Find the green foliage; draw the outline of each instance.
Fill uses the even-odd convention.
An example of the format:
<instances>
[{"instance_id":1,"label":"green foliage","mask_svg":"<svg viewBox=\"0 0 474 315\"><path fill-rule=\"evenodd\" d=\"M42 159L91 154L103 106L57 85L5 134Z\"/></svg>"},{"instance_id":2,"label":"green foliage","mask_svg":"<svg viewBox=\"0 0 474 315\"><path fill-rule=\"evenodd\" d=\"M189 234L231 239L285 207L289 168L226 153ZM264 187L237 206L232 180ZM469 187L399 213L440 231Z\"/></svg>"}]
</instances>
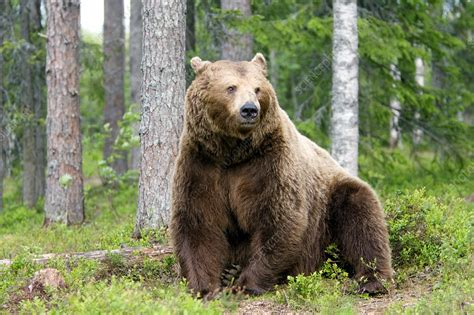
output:
<instances>
[{"instance_id":1,"label":"green foliage","mask_svg":"<svg viewBox=\"0 0 474 315\"><path fill-rule=\"evenodd\" d=\"M80 61L81 65L80 92L81 110L81 127L83 135L90 136L101 131L103 123L104 93L103 84L104 84L103 69L103 53L101 40L94 35L85 34L81 39Z\"/></svg>"},{"instance_id":2,"label":"green foliage","mask_svg":"<svg viewBox=\"0 0 474 315\"><path fill-rule=\"evenodd\" d=\"M142 314L173 314L177 312L187 314L222 314L223 308L219 301L214 301L205 304L185 293L183 284L167 287L158 286L154 287L146 287L139 283L128 279L112 277L110 280L93 282L86 284L78 290L66 292L60 299L54 301L50 304L43 300L37 299L24 301L19 307L21 313L42 313L52 307L55 314L89 314L93 313L108 314L129 314L131 309L134 312ZM52 297L59 298L57 294Z\"/></svg>"},{"instance_id":3,"label":"green foliage","mask_svg":"<svg viewBox=\"0 0 474 315\"><path fill-rule=\"evenodd\" d=\"M351 285L351 283L346 272L341 269L334 263L328 260L320 270L308 276L300 275L293 277L288 277L288 284L286 288L276 291L276 298L281 302L287 303L291 307L299 309L305 309L325 313L331 311L335 311L338 313L353 313L352 297L348 295L344 295L348 290Z\"/></svg>"},{"instance_id":4,"label":"green foliage","mask_svg":"<svg viewBox=\"0 0 474 315\"><path fill-rule=\"evenodd\" d=\"M472 252L472 234L471 230L474 223L474 212L465 205L462 200L449 199L442 202L436 198L427 194L425 190L421 189L411 192L399 193L385 202L385 209L388 215L388 223L390 230L390 239L393 255L393 259L396 267L413 267L436 266L440 264L454 263L460 259L470 256Z\"/></svg>"}]
</instances>

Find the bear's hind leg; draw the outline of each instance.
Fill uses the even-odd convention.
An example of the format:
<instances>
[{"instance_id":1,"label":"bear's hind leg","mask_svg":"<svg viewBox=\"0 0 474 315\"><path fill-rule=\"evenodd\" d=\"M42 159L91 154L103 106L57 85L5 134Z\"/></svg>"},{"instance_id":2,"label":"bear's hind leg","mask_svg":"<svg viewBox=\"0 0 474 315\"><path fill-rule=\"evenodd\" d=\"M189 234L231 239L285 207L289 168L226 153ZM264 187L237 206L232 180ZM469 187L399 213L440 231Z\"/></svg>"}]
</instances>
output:
<instances>
[{"instance_id":1,"label":"bear's hind leg","mask_svg":"<svg viewBox=\"0 0 474 315\"><path fill-rule=\"evenodd\" d=\"M381 280L388 280L392 279L391 254L388 238L388 233L382 208L375 194L367 184L355 178L348 177L338 181L333 187L331 197L329 224L333 241L339 246L344 259L355 268L355 277L360 283L360 292L372 294L386 291Z\"/></svg>"}]
</instances>

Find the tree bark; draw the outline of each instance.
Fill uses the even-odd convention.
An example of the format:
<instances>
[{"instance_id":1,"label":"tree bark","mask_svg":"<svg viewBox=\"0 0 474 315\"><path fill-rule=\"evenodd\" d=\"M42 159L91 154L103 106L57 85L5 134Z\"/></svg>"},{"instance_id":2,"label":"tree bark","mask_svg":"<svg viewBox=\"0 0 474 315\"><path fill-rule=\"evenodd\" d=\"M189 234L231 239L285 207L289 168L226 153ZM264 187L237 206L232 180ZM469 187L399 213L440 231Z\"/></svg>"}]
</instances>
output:
<instances>
[{"instance_id":1,"label":"tree bark","mask_svg":"<svg viewBox=\"0 0 474 315\"><path fill-rule=\"evenodd\" d=\"M36 60L32 70L33 78L33 96L34 106L35 128L35 195L36 199L44 197L45 193L46 167L46 126L40 122L46 117L46 100L43 87L46 85L45 78L45 59ZM30 1L31 10L30 11L30 27L32 28L30 34L35 32L36 41L35 45L37 50L44 49L43 43L43 39L38 38L38 33L43 31L43 27L41 21L42 17L41 12L41 0Z\"/></svg>"},{"instance_id":2,"label":"tree bark","mask_svg":"<svg viewBox=\"0 0 474 315\"><path fill-rule=\"evenodd\" d=\"M6 151L7 137L5 116L3 92L4 88L3 83L3 54L0 53L0 214L3 210L3 185L4 179L6 175ZM6 18L7 0L0 0L0 47L2 47L4 42L5 33L6 27Z\"/></svg>"},{"instance_id":3,"label":"tree bark","mask_svg":"<svg viewBox=\"0 0 474 315\"><path fill-rule=\"evenodd\" d=\"M415 75L415 80L418 86L420 87L424 87L424 63L422 58L418 56L415 60L415 66L416 70ZM413 143L416 145L420 144L422 139L423 133L422 129L418 128L420 127L415 126L413 133ZM420 114L417 110L414 115L415 123L416 124L418 124L420 118Z\"/></svg>"},{"instance_id":4,"label":"tree bark","mask_svg":"<svg viewBox=\"0 0 474 315\"><path fill-rule=\"evenodd\" d=\"M401 106L400 102L396 96L392 95L390 99L390 108L392 114L390 122L390 148L401 147L401 130L399 122L400 117L401 113ZM390 66L392 78L396 81L400 81L400 73L395 64L391 64Z\"/></svg>"},{"instance_id":5,"label":"tree bark","mask_svg":"<svg viewBox=\"0 0 474 315\"><path fill-rule=\"evenodd\" d=\"M194 51L195 49L195 0L187 0L186 11L186 51Z\"/></svg>"},{"instance_id":6,"label":"tree bark","mask_svg":"<svg viewBox=\"0 0 474 315\"><path fill-rule=\"evenodd\" d=\"M250 60L253 56L253 38L251 34L241 34L238 30L230 28L224 26L224 36L221 47L221 59L238 61L243 60ZM221 10L239 10L243 17L247 17L251 16L251 7L250 0L221 0Z\"/></svg>"},{"instance_id":7,"label":"tree bark","mask_svg":"<svg viewBox=\"0 0 474 315\"><path fill-rule=\"evenodd\" d=\"M32 66L29 61L34 46L33 45L30 36L30 18L31 2L27 0L20 0L20 22L21 35L24 42L23 53L24 59L21 64L22 72L22 92L20 95L20 105L22 109L23 116L27 118L27 122L24 126L22 143L23 173L22 193L23 197L23 202L27 207L31 207L35 206L37 200L35 190L36 190L35 179L36 172L35 165L35 150L36 146L35 139L34 112L33 85Z\"/></svg>"},{"instance_id":8,"label":"tree bark","mask_svg":"<svg viewBox=\"0 0 474 315\"><path fill-rule=\"evenodd\" d=\"M41 118L43 118L43 103L42 90L44 66L42 62L36 60L32 62L31 57L37 50L41 49L37 40L35 40L35 34L41 31L41 13L40 9L41 1L37 0L32 1L26 0L20 0L21 34L24 41L22 69L22 92L20 96L21 105L24 116L28 118L24 128L22 143L23 149L23 183L22 188L24 204L30 207L35 206L38 198L44 195L45 163L44 127L39 124Z\"/></svg>"},{"instance_id":9,"label":"tree bark","mask_svg":"<svg viewBox=\"0 0 474 315\"><path fill-rule=\"evenodd\" d=\"M269 76L271 84L276 88L277 87L278 79L278 73L276 55L276 50L271 48L269 56L270 66Z\"/></svg>"},{"instance_id":10,"label":"tree bark","mask_svg":"<svg viewBox=\"0 0 474 315\"><path fill-rule=\"evenodd\" d=\"M68 224L81 224L84 219L83 194L82 153L80 122L79 79L80 68L79 64L80 0L46 0L46 8L48 13L47 28L47 86L48 98L47 105L48 109L47 124L47 171L45 209L45 225L55 222L60 222Z\"/></svg>"},{"instance_id":11,"label":"tree bark","mask_svg":"<svg viewBox=\"0 0 474 315\"><path fill-rule=\"evenodd\" d=\"M359 137L358 122L358 58L357 1L355 0L334 0L333 5L333 12L334 16L333 25L333 67L332 100L331 137L332 141L331 154L339 164L347 170L353 175L357 175L358 171L358 141Z\"/></svg>"},{"instance_id":12,"label":"tree bark","mask_svg":"<svg viewBox=\"0 0 474 315\"><path fill-rule=\"evenodd\" d=\"M123 117L125 109L124 102L124 80L125 62L124 29L124 5L123 1L111 0L104 0L104 27L103 31L104 41L104 77L105 97L104 122L109 125L111 131L111 135L105 139L104 150L104 159L108 159L113 155L111 166L117 173L122 174L127 170L127 161L126 152L122 151L115 151L113 147L120 130L118 123Z\"/></svg>"},{"instance_id":13,"label":"tree bark","mask_svg":"<svg viewBox=\"0 0 474 315\"><path fill-rule=\"evenodd\" d=\"M130 43L130 70L131 92L131 100L133 105L133 109L138 112L140 111L141 82L142 78L141 70L142 50L142 29L143 25L142 16L142 5L141 0L131 0L130 32L129 45ZM132 148L130 164L132 169L138 170L140 161L140 147ZM136 123L133 128L137 136L139 133L139 123Z\"/></svg>"},{"instance_id":14,"label":"tree bark","mask_svg":"<svg viewBox=\"0 0 474 315\"><path fill-rule=\"evenodd\" d=\"M166 2L155 0L144 0L143 5L143 53L142 110L140 131L142 156L140 170L138 208L134 236L139 237L143 229L154 229L168 224L170 217L171 180L175 159L177 155L179 138L182 129L185 88L185 29L186 25L185 14L185 1L173 0Z\"/></svg>"}]
</instances>

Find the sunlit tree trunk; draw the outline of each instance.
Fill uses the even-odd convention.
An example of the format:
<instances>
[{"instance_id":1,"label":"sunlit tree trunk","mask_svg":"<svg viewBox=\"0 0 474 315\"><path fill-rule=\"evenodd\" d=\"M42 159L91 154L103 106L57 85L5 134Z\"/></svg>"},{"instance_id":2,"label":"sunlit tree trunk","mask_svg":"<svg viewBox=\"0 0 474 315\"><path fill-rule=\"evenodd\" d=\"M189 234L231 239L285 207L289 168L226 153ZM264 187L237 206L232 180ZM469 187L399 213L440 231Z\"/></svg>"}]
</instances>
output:
<instances>
[{"instance_id":1,"label":"sunlit tree trunk","mask_svg":"<svg viewBox=\"0 0 474 315\"><path fill-rule=\"evenodd\" d=\"M423 87L424 87L425 72L423 59L421 57L417 57L415 60L415 65L416 69L415 76L415 80L418 86L422 88ZM419 127L415 126L413 133L413 143L416 145L421 143L423 132ZM417 110L415 113L414 120L415 118L415 124L419 124L420 114Z\"/></svg>"},{"instance_id":2,"label":"sunlit tree trunk","mask_svg":"<svg viewBox=\"0 0 474 315\"><path fill-rule=\"evenodd\" d=\"M390 107L392 115L390 123L390 148L400 147L402 143L401 141L402 139L401 128L399 122L400 117L401 113L401 105L396 95L392 95L390 99ZM396 64L390 64L391 73L392 77L393 77L394 81L400 81L400 73L397 68Z\"/></svg>"},{"instance_id":3,"label":"sunlit tree trunk","mask_svg":"<svg viewBox=\"0 0 474 315\"><path fill-rule=\"evenodd\" d=\"M141 0L131 0L130 31L129 43L130 45L130 71L131 93L131 100L133 105L133 109L138 112L140 111L141 80L142 80L141 70L142 50L142 28L143 24L142 19L142 5ZM131 168L138 170L140 161L140 147L132 148L131 155ZM139 123L134 124L135 135L138 135L139 131Z\"/></svg>"},{"instance_id":4,"label":"sunlit tree trunk","mask_svg":"<svg viewBox=\"0 0 474 315\"><path fill-rule=\"evenodd\" d=\"M357 53L358 45L357 14L357 4L356 0L334 0L333 5L333 12L334 16L333 23L333 71L332 94L331 137L332 142L331 151L332 155L338 163L352 174L357 176L358 168L358 141L359 137L358 124L358 57Z\"/></svg>"},{"instance_id":5,"label":"sunlit tree trunk","mask_svg":"<svg viewBox=\"0 0 474 315\"><path fill-rule=\"evenodd\" d=\"M45 225L55 222L60 222L68 224L81 224L84 219L83 193L82 155L80 124L79 80L80 67L79 62L80 0L46 0L46 8L48 13L47 28L47 89L48 93L47 136L48 143L47 156L47 171L45 209Z\"/></svg>"},{"instance_id":6,"label":"sunlit tree trunk","mask_svg":"<svg viewBox=\"0 0 474 315\"><path fill-rule=\"evenodd\" d=\"M221 58L227 60L250 60L253 56L253 38L251 34L243 34L233 28L224 27L224 38L222 39L221 52ZM221 0L221 10L239 10L243 17L247 17L251 16L251 9L250 0Z\"/></svg>"},{"instance_id":7,"label":"sunlit tree trunk","mask_svg":"<svg viewBox=\"0 0 474 315\"><path fill-rule=\"evenodd\" d=\"M170 203L171 181L175 158L178 152L178 142L182 127L185 90L185 29L186 25L185 14L185 1L173 0L165 2L158 0L143 0L143 7L143 68L141 125L140 129L142 158L140 167L139 194L137 217L134 236L139 237L143 229L152 229L168 224L170 217Z\"/></svg>"},{"instance_id":8,"label":"sunlit tree trunk","mask_svg":"<svg viewBox=\"0 0 474 315\"><path fill-rule=\"evenodd\" d=\"M3 92L4 88L3 83L3 54L0 53L0 212L4 211L3 210L3 185L4 179L6 175L6 151L7 139L5 115L4 105L3 98L4 97ZM3 46L6 27L7 0L0 0L0 47Z\"/></svg>"},{"instance_id":9,"label":"sunlit tree trunk","mask_svg":"<svg viewBox=\"0 0 474 315\"><path fill-rule=\"evenodd\" d=\"M111 164L114 170L121 174L127 170L127 164L126 153L122 151L118 152L114 151L113 146L119 134L120 129L118 123L123 117L125 109L124 104L124 77L125 65L124 18L124 2L120 0L104 0L104 28L103 32L104 38L104 77L105 97L104 122L109 125L111 132L111 136L106 138L104 146L104 158L107 159L114 153L113 161Z\"/></svg>"},{"instance_id":10,"label":"sunlit tree trunk","mask_svg":"<svg viewBox=\"0 0 474 315\"><path fill-rule=\"evenodd\" d=\"M278 73L276 55L276 51L275 49L271 49L269 54L270 68L269 75L270 81L275 88L277 87L278 77Z\"/></svg>"}]
</instances>

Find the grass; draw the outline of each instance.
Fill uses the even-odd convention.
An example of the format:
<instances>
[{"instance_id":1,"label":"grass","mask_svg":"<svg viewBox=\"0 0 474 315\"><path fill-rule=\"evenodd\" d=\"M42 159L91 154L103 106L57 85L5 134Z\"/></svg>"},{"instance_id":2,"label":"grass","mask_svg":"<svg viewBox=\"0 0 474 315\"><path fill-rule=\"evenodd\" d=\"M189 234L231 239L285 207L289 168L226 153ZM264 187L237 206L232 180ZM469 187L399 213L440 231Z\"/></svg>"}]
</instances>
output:
<instances>
[{"instance_id":1,"label":"grass","mask_svg":"<svg viewBox=\"0 0 474 315\"><path fill-rule=\"evenodd\" d=\"M460 198L474 192L469 176L473 168L469 163L461 172L451 173L441 166L434 166L426 173L426 165L417 166L407 160L406 154L401 153L387 163L371 163L368 157L361 157L361 172L381 193L388 219L394 266L396 273L395 283L389 285L389 294L378 299L355 294L355 283L336 265L329 260L321 270L307 277L299 276L290 278L288 284L278 287L275 291L256 298L225 294L210 302L195 299L187 291L184 283L177 275L175 259L171 257L161 261L147 260L130 263L113 256L102 262L83 260L66 261L58 258L47 265L61 271L67 285L64 289L50 289L25 295L25 288L36 271L43 267L31 263L31 257L36 254L86 251L118 248L123 245L132 246L147 246L157 242L166 243L166 234L151 234L140 240L131 239L136 207L136 187L125 183L114 190L103 186L90 186L86 188L86 207L87 221L81 227L69 227L54 225L46 229L42 227L43 217L40 203L36 209L27 209L19 205L18 188L13 178L7 183L6 210L0 216L0 258L13 258L13 265L0 268L0 312L39 313L78 313L123 314L127 313L156 314L219 314L225 311L236 312L241 304L253 304L258 308L261 302L270 303L271 310L296 310L326 313L353 314L365 308L379 307L389 313L474 313L474 270L472 263L474 248L473 242L474 206ZM93 168L88 168L88 176L97 176Z\"/></svg>"}]
</instances>

